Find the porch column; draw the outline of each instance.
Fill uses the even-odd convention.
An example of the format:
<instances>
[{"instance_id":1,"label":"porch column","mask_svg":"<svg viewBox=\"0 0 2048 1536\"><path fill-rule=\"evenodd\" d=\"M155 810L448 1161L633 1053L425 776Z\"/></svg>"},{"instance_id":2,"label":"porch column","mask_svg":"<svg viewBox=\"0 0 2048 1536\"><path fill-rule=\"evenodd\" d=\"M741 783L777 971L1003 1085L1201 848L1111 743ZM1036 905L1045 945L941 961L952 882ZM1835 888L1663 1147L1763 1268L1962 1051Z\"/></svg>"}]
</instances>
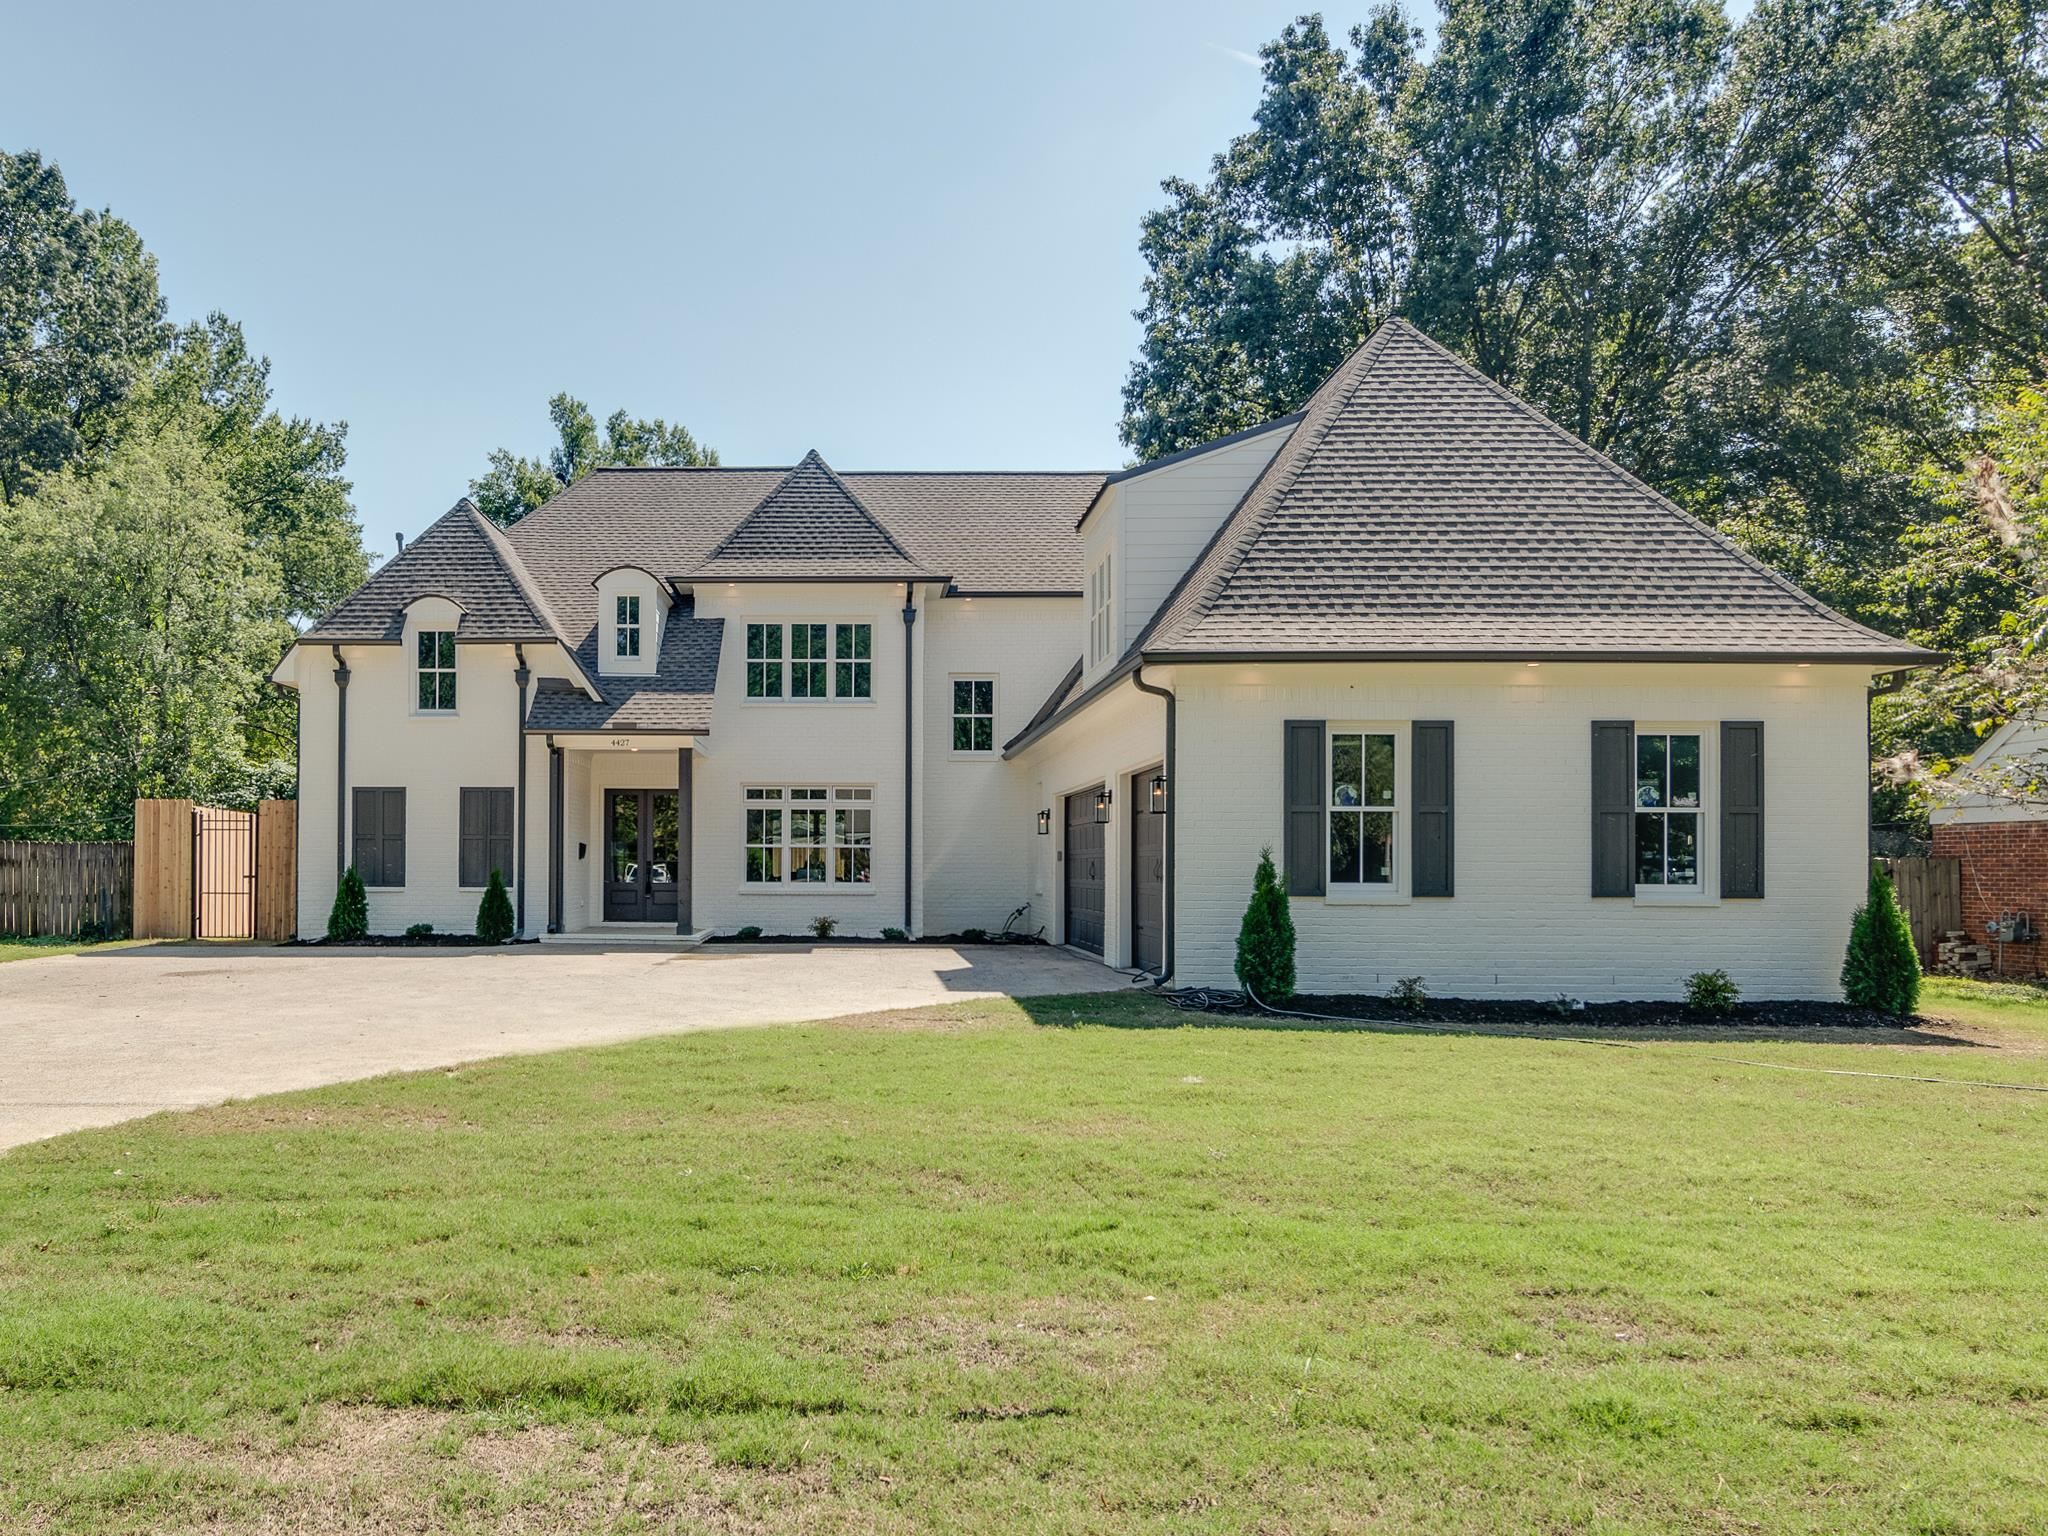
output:
<instances>
[{"instance_id":1,"label":"porch column","mask_svg":"<svg viewBox=\"0 0 2048 1536\"><path fill-rule=\"evenodd\" d=\"M562 860L564 825L564 751L549 738L547 744L549 768L548 901L547 932L560 933L563 929L564 874Z\"/></svg>"},{"instance_id":2,"label":"porch column","mask_svg":"<svg viewBox=\"0 0 2048 1536\"><path fill-rule=\"evenodd\" d=\"M691 900L693 849L693 810L692 795L693 761L691 747L681 747L677 751L678 837L676 880L678 913L676 930L679 935L691 932Z\"/></svg>"}]
</instances>

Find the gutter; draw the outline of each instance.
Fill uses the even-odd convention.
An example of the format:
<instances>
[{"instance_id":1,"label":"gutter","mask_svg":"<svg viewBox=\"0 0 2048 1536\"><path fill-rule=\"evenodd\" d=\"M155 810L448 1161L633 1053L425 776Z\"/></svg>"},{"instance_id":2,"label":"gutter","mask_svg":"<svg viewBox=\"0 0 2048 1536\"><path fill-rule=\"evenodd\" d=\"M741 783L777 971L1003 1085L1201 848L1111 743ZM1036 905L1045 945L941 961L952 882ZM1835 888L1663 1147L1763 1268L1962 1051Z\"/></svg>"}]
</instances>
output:
<instances>
[{"instance_id":1,"label":"gutter","mask_svg":"<svg viewBox=\"0 0 2048 1536\"><path fill-rule=\"evenodd\" d=\"M1175 864L1178 786L1176 758L1177 744L1177 698L1173 692L1144 680L1142 662L1131 677L1135 687L1142 692L1162 698L1165 702L1165 744L1164 771L1167 783L1167 802L1165 812L1162 912L1163 945L1162 964L1156 983L1162 985L1173 975L1175 963ZM1133 814L1148 814L1133 807Z\"/></svg>"},{"instance_id":2,"label":"gutter","mask_svg":"<svg viewBox=\"0 0 2048 1536\"><path fill-rule=\"evenodd\" d=\"M904 584L905 592L904 606L901 612L905 638L904 779L904 810L903 855L904 879L903 915L905 932L913 932L912 918L914 873L914 781L913 772L915 701L914 674L914 627L918 613L914 603L915 583L907 580Z\"/></svg>"},{"instance_id":3,"label":"gutter","mask_svg":"<svg viewBox=\"0 0 2048 1536\"><path fill-rule=\"evenodd\" d=\"M522 938L525 934L525 890L527 791L528 772L525 727L531 673L526 661L523 645L514 644L516 664L515 679L518 690L518 717L515 723L516 781L516 840L514 853L515 879L515 931Z\"/></svg>"}]
</instances>

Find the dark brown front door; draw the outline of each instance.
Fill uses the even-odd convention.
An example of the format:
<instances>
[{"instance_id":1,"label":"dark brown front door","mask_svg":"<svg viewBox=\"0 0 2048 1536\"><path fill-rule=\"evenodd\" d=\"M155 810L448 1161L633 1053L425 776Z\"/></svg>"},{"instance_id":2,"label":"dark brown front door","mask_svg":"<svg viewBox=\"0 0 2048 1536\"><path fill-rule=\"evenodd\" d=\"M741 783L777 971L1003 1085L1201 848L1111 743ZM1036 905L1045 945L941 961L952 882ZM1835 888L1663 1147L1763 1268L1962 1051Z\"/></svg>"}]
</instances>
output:
<instances>
[{"instance_id":1,"label":"dark brown front door","mask_svg":"<svg viewBox=\"0 0 2048 1536\"><path fill-rule=\"evenodd\" d=\"M1098 786L1067 797L1065 805L1065 892L1067 944L1101 955L1104 941L1104 878L1105 826L1095 821L1094 805L1101 790Z\"/></svg>"},{"instance_id":2,"label":"dark brown front door","mask_svg":"<svg viewBox=\"0 0 2048 1536\"><path fill-rule=\"evenodd\" d=\"M1153 773L1149 771L1131 777L1128 797L1132 828L1132 863L1131 876L1133 968L1158 973L1164 964L1163 877L1165 814L1150 811L1150 783Z\"/></svg>"},{"instance_id":3,"label":"dark brown front door","mask_svg":"<svg viewBox=\"0 0 2048 1536\"><path fill-rule=\"evenodd\" d=\"M604 920L676 923L678 913L677 894L680 848L677 790L606 790L607 864L604 906Z\"/></svg>"}]
</instances>

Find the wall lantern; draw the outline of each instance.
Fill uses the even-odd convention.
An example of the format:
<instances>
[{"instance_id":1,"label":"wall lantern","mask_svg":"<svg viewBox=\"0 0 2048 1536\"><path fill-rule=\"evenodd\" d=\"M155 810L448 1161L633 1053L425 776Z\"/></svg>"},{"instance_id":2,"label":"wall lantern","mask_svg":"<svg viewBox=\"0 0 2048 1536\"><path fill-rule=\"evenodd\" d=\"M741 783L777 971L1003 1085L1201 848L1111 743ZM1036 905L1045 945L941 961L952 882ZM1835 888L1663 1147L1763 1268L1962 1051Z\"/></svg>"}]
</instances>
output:
<instances>
[{"instance_id":1,"label":"wall lantern","mask_svg":"<svg viewBox=\"0 0 2048 1536\"><path fill-rule=\"evenodd\" d=\"M1049 836L1051 828L1051 812L1049 808L1038 811L1036 819L1038 836Z\"/></svg>"},{"instance_id":2,"label":"wall lantern","mask_svg":"<svg viewBox=\"0 0 2048 1536\"><path fill-rule=\"evenodd\" d=\"M1149 779L1149 799L1148 810L1150 814L1163 814L1167 807L1168 781L1163 771Z\"/></svg>"},{"instance_id":3,"label":"wall lantern","mask_svg":"<svg viewBox=\"0 0 2048 1536\"><path fill-rule=\"evenodd\" d=\"M1112 801L1112 793L1106 788L1096 795L1094 805L1094 821L1099 824L1107 824L1110 820L1110 809Z\"/></svg>"}]
</instances>

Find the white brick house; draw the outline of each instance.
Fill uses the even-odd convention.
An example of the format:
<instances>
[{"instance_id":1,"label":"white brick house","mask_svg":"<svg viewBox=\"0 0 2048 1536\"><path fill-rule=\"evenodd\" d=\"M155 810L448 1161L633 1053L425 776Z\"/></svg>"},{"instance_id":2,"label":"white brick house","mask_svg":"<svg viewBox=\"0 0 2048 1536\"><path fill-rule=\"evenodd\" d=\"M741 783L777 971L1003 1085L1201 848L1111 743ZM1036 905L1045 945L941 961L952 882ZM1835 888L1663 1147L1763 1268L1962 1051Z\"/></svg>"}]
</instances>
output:
<instances>
[{"instance_id":1,"label":"white brick house","mask_svg":"<svg viewBox=\"0 0 2048 1536\"><path fill-rule=\"evenodd\" d=\"M469 928L490 869L505 873L524 933L802 931L819 915L858 935L1017 927L1186 984L1231 985L1235 935L1261 848L1275 849L1292 897L1304 991L1373 990L1418 974L1437 995L1668 997L1689 971L1724 966L1751 996L1829 997L1864 876L1867 690L1873 677L1927 656L1828 611L1404 324L1383 326L1294 416L1118 474L836 474L813 453L792 469L606 470L589 476L507 532L462 502L298 641L275 675L300 693L300 923L317 937L343 865L364 873L374 932Z\"/></svg>"}]
</instances>

